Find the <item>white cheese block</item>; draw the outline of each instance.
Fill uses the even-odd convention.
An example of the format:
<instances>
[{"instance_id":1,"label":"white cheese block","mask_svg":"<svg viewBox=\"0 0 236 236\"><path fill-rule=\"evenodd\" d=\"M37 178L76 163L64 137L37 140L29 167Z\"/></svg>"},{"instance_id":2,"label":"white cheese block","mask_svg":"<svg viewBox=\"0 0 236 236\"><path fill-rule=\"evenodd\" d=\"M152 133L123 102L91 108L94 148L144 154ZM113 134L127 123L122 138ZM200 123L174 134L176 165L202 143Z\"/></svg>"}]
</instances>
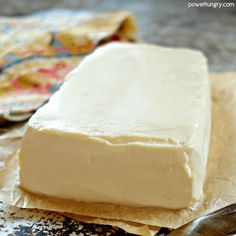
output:
<instances>
[{"instance_id":1,"label":"white cheese block","mask_svg":"<svg viewBox=\"0 0 236 236\"><path fill-rule=\"evenodd\" d=\"M203 186L208 153L210 126L210 94L206 59L200 52L187 49L175 49L143 44L133 44L115 43L101 47L89 56L74 70L67 77L66 81L57 93L53 95L48 103L38 110L29 121L27 132L23 140L19 156L20 176L20 184L22 188L31 192L64 199L71 199L90 203L94 202L111 203L130 206L149 206L171 208L175 209L189 207L201 200L203 193Z\"/></svg>"}]
</instances>

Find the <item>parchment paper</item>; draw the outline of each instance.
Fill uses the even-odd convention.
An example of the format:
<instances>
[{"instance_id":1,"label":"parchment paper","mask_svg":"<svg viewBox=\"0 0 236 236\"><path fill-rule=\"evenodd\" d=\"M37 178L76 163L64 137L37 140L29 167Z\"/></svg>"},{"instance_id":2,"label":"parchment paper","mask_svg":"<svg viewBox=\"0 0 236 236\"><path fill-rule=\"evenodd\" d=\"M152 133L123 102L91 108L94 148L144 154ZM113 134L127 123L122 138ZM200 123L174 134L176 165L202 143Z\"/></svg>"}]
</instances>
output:
<instances>
[{"instance_id":1,"label":"parchment paper","mask_svg":"<svg viewBox=\"0 0 236 236\"><path fill-rule=\"evenodd\" d=\"M212 131L207 174L204 190L204 199L200 207L195 211L190 209L174 210L155 208L133 208L108 204L90 204L43 197L35 195L25 192L18 188L19 181L17 163L17 153L7 158L5 162L5 167L0 172L0 200L8 204L24 208L37 208L50 210L54 211L71 213L69 216L85 222L101 223L114 225L125 229L130 232L145 235L153 235L160 225L161 226L172 228L176 228L190 221L199 216L227 205L236 202L236 72L230 73L219 73L210 75L212 86Z\"/></svg>"}]
</instances>

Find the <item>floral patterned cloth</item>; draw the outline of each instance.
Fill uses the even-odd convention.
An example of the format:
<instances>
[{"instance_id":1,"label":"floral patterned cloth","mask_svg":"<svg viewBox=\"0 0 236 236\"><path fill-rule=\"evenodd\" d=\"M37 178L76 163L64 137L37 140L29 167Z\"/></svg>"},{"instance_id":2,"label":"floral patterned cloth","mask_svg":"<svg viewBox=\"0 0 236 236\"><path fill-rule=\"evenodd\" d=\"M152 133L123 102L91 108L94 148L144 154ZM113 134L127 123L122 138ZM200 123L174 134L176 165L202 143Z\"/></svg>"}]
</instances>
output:
<instances>
[{"instance_id":1,"label":"floral patterned cloth","mask_svg":"<svg viewBox=\"0 0 236 236\"><path fill-rule=\"evenodd\" d=\"M111 41L135 41L136 27L135 21L130 13L120 12L105 13L96 15L86 12L80 12L72 10L63 10L56 9L38 13L23 17L17 17L13 18L5 17L0 17L0 125L3 126L8 121L21 121L29 118L35 110L48 100L51 95L56 91L64 80L66 74L76 66L83 58L87 54L91 52L98 46Z\"/></svg>"}]
</instances>

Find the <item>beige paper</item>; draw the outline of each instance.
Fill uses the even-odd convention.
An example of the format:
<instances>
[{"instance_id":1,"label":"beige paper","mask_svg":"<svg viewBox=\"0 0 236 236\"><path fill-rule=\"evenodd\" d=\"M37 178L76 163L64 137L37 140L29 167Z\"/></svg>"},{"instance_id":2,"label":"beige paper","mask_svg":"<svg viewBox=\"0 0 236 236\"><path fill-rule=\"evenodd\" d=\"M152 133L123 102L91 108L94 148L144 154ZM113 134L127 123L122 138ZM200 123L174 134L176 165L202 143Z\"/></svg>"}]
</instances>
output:
<instances>
[{"instance_id":1,"label":"beige paper","mask_svg":"<svg viewBox=\"0 0 236 236\"><path fill-rule=\"evenodd\" d=\"M0 169L2 166L4 161L8 156L13 154L20 146L21 140L26 130L26 123L21 123L17 124L12 127L5 128L5 131L4 129L0 129Z\"/></svg>"},{"instance_id":2,"label":"beige paper","mask_svg":"<svg viewBox=\"0 0 236 236\"><path fill-rule=\"evenodd\" d=\"M225 206L232 203L236 202L236 72L234 73L225 73L211 74L212 90L212 133L207 174L204 193L205 193L204 199L202 205L195 211L189 209L173 210L154 208L133 208L108 204L89 204L50 198L35 195L25 192L18 188L18 172L16 159L16 155L9 157L5 163L5 168L0 171L0 200L8 204L24 208L37 208L70 213L86 216L93 217L93 222L108 222L112 225L122 225L122 223L130 226L131 232L133 223L144 224L137 227L141 229L146 226L147 232L137 232L143 235L152 235L153 231L149 230L153 226L161 226L175 228L201 215Z\"/></svg>"}]
</instances>

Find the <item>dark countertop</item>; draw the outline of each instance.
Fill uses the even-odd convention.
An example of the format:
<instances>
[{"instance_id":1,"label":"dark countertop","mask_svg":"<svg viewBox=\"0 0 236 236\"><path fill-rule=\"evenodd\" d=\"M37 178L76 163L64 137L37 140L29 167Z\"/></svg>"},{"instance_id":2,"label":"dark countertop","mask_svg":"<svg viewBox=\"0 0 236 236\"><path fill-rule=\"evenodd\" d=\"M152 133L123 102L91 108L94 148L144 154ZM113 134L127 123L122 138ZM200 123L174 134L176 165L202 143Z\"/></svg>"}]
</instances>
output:
<instances>
[{"instance_id":1,"label":"dark countertop","mask_svg":"<svg viewBox=\"0 0 236 236\"><path fill-rule=\"evenodd\" d=\"M136 17L139 25L140 37L143 41L163 45L181 47L188 47L202 50L208 58L211 71L228 71L236 70L236 5L235 0L229 1L235 3L235 7L217 9L213 8L187 8L188 1L182 0L134 0L130 1L124 0L89 0L85 1L81 0L42 0L38 1L22 0L0 0L0 14L5 15L20 15L27 13L52 7L62 7L100 12L106 11L123 10L131 11ZM216 2L226 2L220 0ZM190 1L192 2L200 2L199 1ZM215 2L210 0L207 2Z\"/></svg>"},{"instance_id":2,"label":"dark countertop","mask_svg":"<svg viewBox=\"0 0 236 236\"><path fill-rule=\"evenodd\" d=\"M108 236L118 235L120 236L131 235L120 229L109 226L82 223L77 221L53 212L35 209L31 210L25 209L20 209L15 207L11 207L4 204L0 203L0 235L3 236L61 236L82 236L86 235L88 236L92 235L95 236L99 235Z\"/></svg>"}]
</instances>

